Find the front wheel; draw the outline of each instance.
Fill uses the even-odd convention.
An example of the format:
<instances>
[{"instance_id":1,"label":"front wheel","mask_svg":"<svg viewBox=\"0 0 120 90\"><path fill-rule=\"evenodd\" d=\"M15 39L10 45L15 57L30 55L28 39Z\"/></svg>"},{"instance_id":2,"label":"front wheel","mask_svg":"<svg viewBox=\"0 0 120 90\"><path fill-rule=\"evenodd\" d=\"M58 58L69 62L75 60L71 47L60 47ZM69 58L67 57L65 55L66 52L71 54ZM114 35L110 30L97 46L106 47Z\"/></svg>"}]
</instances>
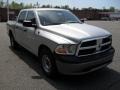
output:
<instances>
[{"instance_id":1,"label":"front wheel","mask_svg":"<svg viewBox=\"0 0 120 90\"><path fill-rule=\"evenodd\" d=\"M39 57L40 57L41 62L41 66L44 73L49 77L55 77L57 74L56 64L51 52L49 50L45 49L40 52L41 53Z\"/></svg>"}]
</instances>

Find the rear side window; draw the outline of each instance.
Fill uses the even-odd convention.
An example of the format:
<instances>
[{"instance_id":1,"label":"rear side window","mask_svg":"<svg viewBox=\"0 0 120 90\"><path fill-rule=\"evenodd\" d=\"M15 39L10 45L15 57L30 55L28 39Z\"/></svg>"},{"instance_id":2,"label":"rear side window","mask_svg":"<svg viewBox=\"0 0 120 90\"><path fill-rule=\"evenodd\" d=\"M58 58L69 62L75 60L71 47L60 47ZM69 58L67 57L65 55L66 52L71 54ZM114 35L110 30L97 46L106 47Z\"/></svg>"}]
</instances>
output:
<instances>
[{"instance_id":1,"label":"rear side window","mask_svg":"<svg viewBox=\"0 0 120 90\"><path fill-rule=\"evenodd\" d=\"M26 20L29 21L30 21L34 24L36 24L36 22L35 15L33 11L28 11Z\"/></svg>"},{"instance_id":2,"label":"rear side window","mask_svg":"<svg viewBox=\"0 0 120 90\"><path fill-rule=\"evenodd\" d=\"M22 11L19 16L18 19L18 23L23 23L23 22L25 19L26 15L26 11Z\"/></svg>"}]
</instances>

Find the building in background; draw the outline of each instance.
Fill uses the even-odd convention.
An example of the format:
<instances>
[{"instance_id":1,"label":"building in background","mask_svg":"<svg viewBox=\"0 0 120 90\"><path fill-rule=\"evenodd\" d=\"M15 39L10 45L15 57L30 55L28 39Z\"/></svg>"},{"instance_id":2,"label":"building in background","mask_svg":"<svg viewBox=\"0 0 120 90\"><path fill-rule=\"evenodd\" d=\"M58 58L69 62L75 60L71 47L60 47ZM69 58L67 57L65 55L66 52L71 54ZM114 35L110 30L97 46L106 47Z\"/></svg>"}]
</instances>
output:
<instances>
[{"instance_id":1,"label":"building in background","mask_svg":"<svg viewBox=\"0 0 120 90\"><path fill-rule=\"evenodd\" d=\"M120 20L120 11L112 12L105 12L97 10L71 10L71 12L73 12L78 18L88 20ZM0 8L0 22L6 22L7 20L7 9L5 8ZM21 9L10 9L9 12L9 18L10 20L14 20L17 15L18 17L18 14L20 10Z\"/></svg>"},{"instance_id":2,"label":"building in background","mask_svg":"<svg viewBox=\"0 0 120 90\"><path fill-rule=\"evenodd\" d=\"M75 10L72 10L73 13L77 16L79 16L77 17L81 19L92 20L100 20L101 17L100 16L99 12L95 10L77 10L79 11Z\"/></svg>"}]
</instances>

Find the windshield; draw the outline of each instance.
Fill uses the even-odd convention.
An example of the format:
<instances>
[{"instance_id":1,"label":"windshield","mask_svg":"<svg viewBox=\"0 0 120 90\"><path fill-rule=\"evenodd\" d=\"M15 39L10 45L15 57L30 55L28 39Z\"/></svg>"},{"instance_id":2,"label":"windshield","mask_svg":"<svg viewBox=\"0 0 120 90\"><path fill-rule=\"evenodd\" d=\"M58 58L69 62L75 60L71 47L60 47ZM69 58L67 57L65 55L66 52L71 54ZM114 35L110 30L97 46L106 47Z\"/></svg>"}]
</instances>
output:
<instances>
[{"instance_id":1,"label":"windshield","mask_svg":"<svg viewBox=\"0 0 120 90\"><path fill-rule=\"evenodd\" d=\"M43 26L51 25L55 25L69 23L80 23L80 20L74 15L70 12L68 11L52 10L48 10L44 11L40 10L42 11L38 11L38 15L41 23Z\"/></svg>"}]
</instances>

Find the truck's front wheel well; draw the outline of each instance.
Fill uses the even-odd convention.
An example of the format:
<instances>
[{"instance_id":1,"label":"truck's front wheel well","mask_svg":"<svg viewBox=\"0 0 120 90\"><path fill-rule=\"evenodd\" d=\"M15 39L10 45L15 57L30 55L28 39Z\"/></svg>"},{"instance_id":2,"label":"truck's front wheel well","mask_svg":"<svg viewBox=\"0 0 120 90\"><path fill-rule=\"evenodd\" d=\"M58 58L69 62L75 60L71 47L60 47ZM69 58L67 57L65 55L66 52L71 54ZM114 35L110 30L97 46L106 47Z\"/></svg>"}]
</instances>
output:
<instances>
[{"instance_id":1,"label":"truck's front wheel well","mask_svg":"<svg viewBox=\"0 0 120 90\"><path fill-rule=\"evenodd\" d=\"M41 45L39 48L39 51L38 55L39 53L39 58L41 66L42 69L45 74L49 77L55 77L58 73L58 72L55 60L51 50L50 49L50 48L44 45Z\"/></svg>"},{"instance_id":2,"label":"truck's front wheel well","mask_svg":"<svg viewBox=\"0 0 120 90\"><path fill-rule=\"evenodd\" d=\"M38 49L38 55L40 55L42 50L47 50L52 53L52 52L49 47L48 47L45 45L40 45Z\"/></svg>"}]
</instances>

